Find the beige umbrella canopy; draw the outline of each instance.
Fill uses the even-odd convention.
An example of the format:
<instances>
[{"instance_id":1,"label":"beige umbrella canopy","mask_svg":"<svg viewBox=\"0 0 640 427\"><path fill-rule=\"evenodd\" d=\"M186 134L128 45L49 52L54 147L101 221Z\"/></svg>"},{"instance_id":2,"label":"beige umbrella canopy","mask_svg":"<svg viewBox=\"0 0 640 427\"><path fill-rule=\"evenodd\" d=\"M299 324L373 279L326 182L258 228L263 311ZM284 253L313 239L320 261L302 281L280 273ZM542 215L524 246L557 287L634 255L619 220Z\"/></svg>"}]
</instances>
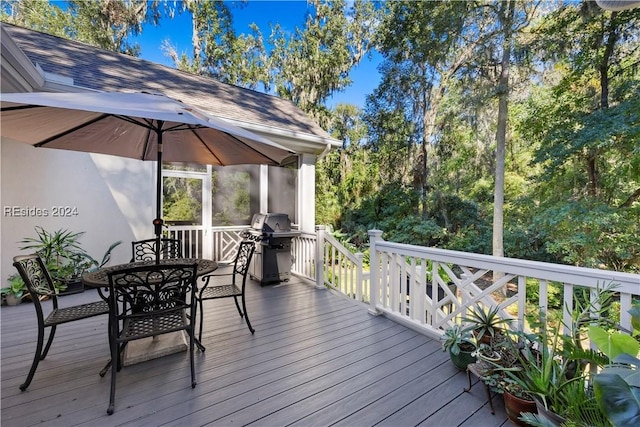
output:
<instances>
[{"instance_id":1,"label":"beige umbrella canopy","mask_svg":"<svg viewBox=\"0 0 640 427\"><path fill-rule=\"evenodd\" d=\"M89 93L27 93L1 94L0 135L4 137L30 144L34 146L113 155L144 160L194 163L215 165L256 164L278 165L294 153L268 139L211 116L185 104L160 94L108 92ZM157 192L155 228L156 236L160 238L161 226L161 168L159 164L156 185Z\"/></svg>"},{"instance_id":2,"label":"beige umbrella canopy","mask_svg":"<svg viewBox=\"0 0 640 427\"><path fill-rule=\"evenodd\" d=\"M640 6L640 0L596 0L596 3L602 8L606 10L615 11L627 10L635 8Z\"/></svg>"}]
</instances>

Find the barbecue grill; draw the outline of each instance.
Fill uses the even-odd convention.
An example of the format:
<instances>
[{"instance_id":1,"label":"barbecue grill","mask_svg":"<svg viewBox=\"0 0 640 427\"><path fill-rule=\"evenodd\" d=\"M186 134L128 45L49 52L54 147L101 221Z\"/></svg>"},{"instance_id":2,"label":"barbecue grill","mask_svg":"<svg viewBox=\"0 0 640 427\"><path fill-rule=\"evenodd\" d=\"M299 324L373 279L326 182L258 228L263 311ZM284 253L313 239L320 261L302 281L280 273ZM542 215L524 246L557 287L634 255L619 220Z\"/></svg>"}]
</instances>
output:
<instances>
[{"instance_id":1,"label":"barbecue grill","mask_svg":"<svg viewBox=\"0 0 640 427\"><path fill-rule=\"evenodd\" d=\"M290 280L292 262L291 245L292 239L300 233L291 229L291 221L286 213L257 213L253 215L249 233L258 242L249 270L250 278L259 281L262 285Z\"/></svg>"}]
</instances>

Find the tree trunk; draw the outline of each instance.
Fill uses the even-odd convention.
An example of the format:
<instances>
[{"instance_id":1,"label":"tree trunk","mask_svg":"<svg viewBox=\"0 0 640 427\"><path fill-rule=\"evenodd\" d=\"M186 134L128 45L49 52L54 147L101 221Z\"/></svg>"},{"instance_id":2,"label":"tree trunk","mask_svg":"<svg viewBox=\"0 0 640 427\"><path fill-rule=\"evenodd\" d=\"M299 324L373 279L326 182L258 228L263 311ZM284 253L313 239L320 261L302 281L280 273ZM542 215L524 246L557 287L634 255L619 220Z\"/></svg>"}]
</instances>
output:
<instances>
[{"instance_id":1,"label":"tree trunk","mask_svg":"<svg viewBox=\"0 0 640 427\"><path fill-rule=\"evenodd\" d=\"M494 196L493 243L492 256L504 257L504 244L503 240L504 220L503 216L504 198L504 182L505 166L506 136L508 113L509 79L509 70L511 51L512 26L515 10L515 0L502 1L499 14L503 35L501 69L498 86L498 117L496 137L495 179ZM499 280L504 273L494 271L493 276L494 281Z\"/></svg>"},{"instance_id":2,"label":"tree trunk","mask_svg":"<svg viewBox=\"0 0 640 427\"><path fill-rule=\"evenodd\" d=\"M503 1L499 14L504 37L501 64L501 71L498 86L498 117L496 137L495 179L494 196L493 241L493 256L504 257L503 230L504 183L505 163L506 137L508 110L509 82L509 69L511 50L512 23L515 11L515 0Z\"/></svg>"}]
</instances>

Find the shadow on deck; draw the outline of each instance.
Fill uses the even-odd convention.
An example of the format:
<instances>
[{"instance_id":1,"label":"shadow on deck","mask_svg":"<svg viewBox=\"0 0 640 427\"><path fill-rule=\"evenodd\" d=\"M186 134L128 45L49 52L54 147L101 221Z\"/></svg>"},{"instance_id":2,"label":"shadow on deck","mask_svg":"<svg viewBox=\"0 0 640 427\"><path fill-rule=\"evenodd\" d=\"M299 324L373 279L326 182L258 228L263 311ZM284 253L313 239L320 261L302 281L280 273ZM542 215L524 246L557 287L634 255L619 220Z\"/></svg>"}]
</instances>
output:
<instances>
[{"instance_id":1,"label":"shadow on deck","mask_svg":"<svg viewBox=\"0 0 640 427\"><path fill-rule=\"evenodd\" d=\"M18 388L27 374L35 349L36 329L35 312L29 302L1 309L1 423L3 427L24 426L101 426L128 425L135 426L184 425L326 426L333 425L356 426L494 426L509 425L499 395L493 399L497 415L491 415L482 384L475 384L469 393L463 392L468 377L453 366L437 342L381 316L370 316L365 306L326 290L318 290L301 279L293 278L290 282L262 287L252 282L247 292L250 318L257 332L252 336L229 299L205 302L204 354L196 350L197 387L190 388L188 353L182 352L123 368L118 375L115 414L107 416L110 376L100 377L98 373L108 359L107 316L59 326L54 343L46 359L42 361L29 388L23 393ZM98 298L94 290L61 298L61 304L68 305Z\"/></svg>"}]
</instances>

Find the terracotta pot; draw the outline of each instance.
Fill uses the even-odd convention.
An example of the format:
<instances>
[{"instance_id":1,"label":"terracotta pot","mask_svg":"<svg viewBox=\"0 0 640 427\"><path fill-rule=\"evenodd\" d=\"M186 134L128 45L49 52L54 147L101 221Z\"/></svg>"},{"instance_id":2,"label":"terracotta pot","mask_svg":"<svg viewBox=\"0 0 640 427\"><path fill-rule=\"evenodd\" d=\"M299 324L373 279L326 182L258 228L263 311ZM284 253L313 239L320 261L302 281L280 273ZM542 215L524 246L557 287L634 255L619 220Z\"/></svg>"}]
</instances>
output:
<instances>
[{"instance_id":1,"label":"terracotta pot","mask_svg":"<svg viewBox=\"0 0 640 427\"><path fill-rule=\"evenodd\" d=\"M478 330L474 330L473 333L476 338L478 341L478 344L485 344L489 346L493 343L492 342L493 337L488 333L483 334L478 340Z\"/></svg>"},{"instance_id":2,"label":"terracotta pot","mask_svg":"<svg viewBox=\"0 0 640 427\"><path fill-rule=\"evenodd\" d=\"M535 414L537 411L536 401L532 400L526 400L518 397L506 391L505 391L503 395L505 410L510 421L517 426L527 426L527 424L518 419L521 413L529 412Z\"/></svg>"}]
</instances>

